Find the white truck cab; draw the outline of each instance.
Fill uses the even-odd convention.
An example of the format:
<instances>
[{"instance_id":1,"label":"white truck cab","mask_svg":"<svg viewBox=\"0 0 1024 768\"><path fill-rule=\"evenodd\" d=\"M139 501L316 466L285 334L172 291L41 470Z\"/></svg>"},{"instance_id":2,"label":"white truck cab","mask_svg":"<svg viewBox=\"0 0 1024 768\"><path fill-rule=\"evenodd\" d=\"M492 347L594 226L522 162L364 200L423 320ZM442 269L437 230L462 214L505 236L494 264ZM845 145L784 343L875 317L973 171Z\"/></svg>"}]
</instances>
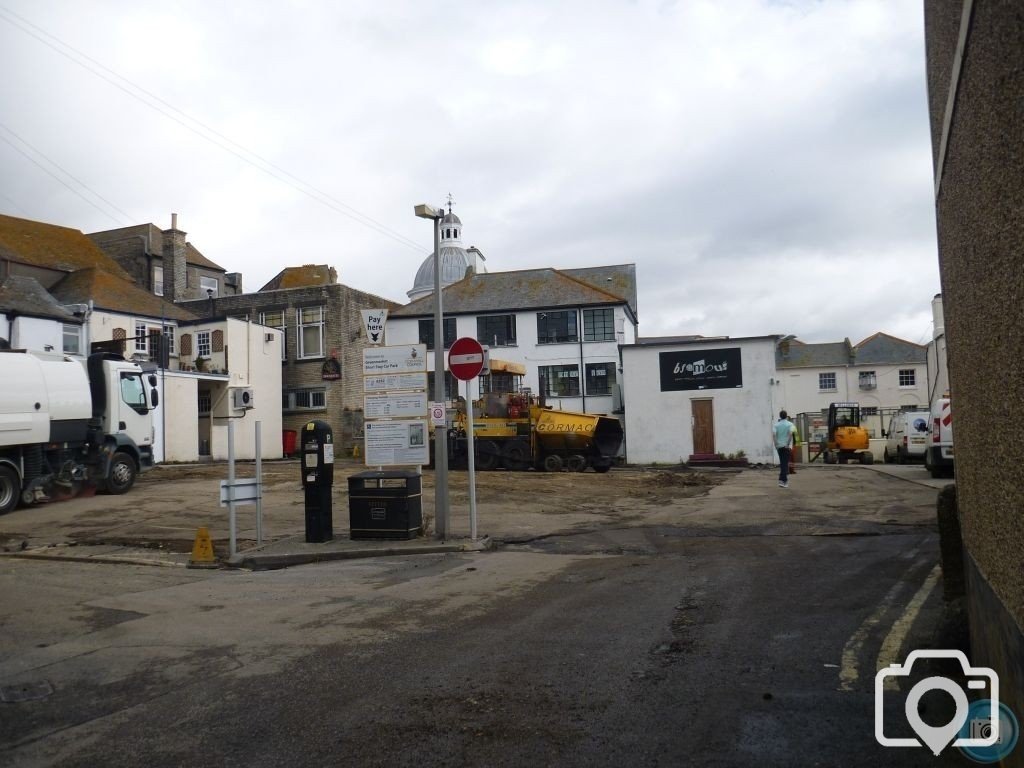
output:
<instances>
[{"instance_id":1,"label":"white truck cab","mask_svg":"<svg viewBox=\"0 0 1024 768\"><path fill-rule=\"evenodd\" d=\"M931 431L930 440L925 455L925 465L932 477L937 478L943 476L952 477L954 470L954 455L951 398L946 396L936 400L931 411Z\"/></svg>"}]
</instances>

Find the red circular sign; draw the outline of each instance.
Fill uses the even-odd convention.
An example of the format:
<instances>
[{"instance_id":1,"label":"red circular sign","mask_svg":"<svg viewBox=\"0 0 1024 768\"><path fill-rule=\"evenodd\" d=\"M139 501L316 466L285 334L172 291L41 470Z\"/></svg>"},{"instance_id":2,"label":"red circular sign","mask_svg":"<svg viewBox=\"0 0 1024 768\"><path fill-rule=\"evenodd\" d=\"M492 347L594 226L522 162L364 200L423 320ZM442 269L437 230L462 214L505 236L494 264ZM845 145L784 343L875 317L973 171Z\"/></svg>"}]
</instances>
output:
<instances>
[{"instance_id":1,"label":"red circular sign","mask_svg":"<svg viewBox=\"0 0 1024 768\"><path fill-rule=\"evenodd\" d=\"M450 348L448 357L449 369L456 378L463 381L468 381L478 376L483 368L484 358L484 350L480 343L472 337L463 337L456 340Z\"/></svg>"}]
</instances>

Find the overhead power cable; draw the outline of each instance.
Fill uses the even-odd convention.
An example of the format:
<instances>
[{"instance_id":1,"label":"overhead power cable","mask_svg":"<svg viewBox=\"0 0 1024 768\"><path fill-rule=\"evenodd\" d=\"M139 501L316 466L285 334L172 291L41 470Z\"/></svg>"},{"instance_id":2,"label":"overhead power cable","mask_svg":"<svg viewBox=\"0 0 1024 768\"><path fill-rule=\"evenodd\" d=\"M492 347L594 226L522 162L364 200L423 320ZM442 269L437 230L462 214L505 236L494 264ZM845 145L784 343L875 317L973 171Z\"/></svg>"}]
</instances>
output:
<instances>
[{"instance_id":1,"label":"overhead power cable","mask_svg":"<svg viewBox=\"0 0 1024 768\"><path fill-rule=\"evenodd\" d=\"M368 228L418 252L423 250L423 245L410 239L305 181L174 106L148 90L116 72L6 7L0 5L0 18L99 78L210 143L330 209Z\"/></svg>"},{"instance_id":2,"label":"overhead power cable","mask_svg":"<svg viewBox=\"0 0 1024 768\"><path fill-rule=\"evenodd\" d=\"M130 216L126 222L113 215L55 173L41 163L34 157L5 136L0 133L0 140L8 145L62 185L100 212L118 224L131 223ZM65 171L61 170L91 193L108 204L115 210L120 211L101 196L91 190ZM34 151L37 151L1 123L0 128L9 133ZM59 169L61 167L53 163ZM46 158L48 162L53 162Z\"/></svg>"}]
</instances>

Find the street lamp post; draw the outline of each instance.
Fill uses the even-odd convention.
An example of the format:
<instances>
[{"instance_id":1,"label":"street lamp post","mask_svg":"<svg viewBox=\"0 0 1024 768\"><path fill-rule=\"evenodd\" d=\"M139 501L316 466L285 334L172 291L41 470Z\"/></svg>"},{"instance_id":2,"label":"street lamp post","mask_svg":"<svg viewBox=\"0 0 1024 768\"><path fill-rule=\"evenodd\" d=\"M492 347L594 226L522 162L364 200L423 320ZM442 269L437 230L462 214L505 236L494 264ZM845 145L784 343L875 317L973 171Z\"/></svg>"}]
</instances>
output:
<instances>
[{"instance_id":1,"label":"street lamp post","mask_svg":"<svg viewBox=\"0 0 1024 768\"><path fill-rule=\"evenodd\" d=\"M415 205L415 213L417 217L433 220L435 301L434 332L434 401L445 403L445 376L441 267L440 248L440 222L443 216L443 208L437 209L427 205ZM448 487L447 426L441 428L435 427L435 530L437 539L445 540L448 536L449 508Z\"/></svg>"}]
</instances>

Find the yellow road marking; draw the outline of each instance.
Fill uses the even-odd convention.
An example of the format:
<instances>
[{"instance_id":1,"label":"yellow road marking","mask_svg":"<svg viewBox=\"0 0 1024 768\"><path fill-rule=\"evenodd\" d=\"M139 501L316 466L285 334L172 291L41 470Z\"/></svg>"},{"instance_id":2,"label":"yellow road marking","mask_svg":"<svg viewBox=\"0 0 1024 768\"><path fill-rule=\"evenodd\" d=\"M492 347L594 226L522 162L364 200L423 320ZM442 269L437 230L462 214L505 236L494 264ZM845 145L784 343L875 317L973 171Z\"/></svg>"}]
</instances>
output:
<instances>
[{"instance_id":1,"label":"yellow road marking","mask_svg":"<svg viewBox=\"0 0 1024 768\"><path fill-rule=\"evenodd\" d=\"M897 598L905 590L908 579L906 576L891 588L881 600L875 610L863 622L845 644L842 654L839 675L841 691L852 691L859 678L859 658L863 650L864 645L872 630L877 627ZM908 569L907 574L915 570L920 566L916 563Z\"/></svg>"},{"instance_id":2,"label":"yellow road marking","mask_svg":"<svg viewBox=\"0 0 1024 768\"><path fill-rule=\"evenodd\" d=\"M899 653L913 623L925 602L933 590L941 574L941 566L937 563L908 604L901 617L894 623L882 644L877 661L876 671L899 661ZM895 677L890 676L885 679L884 690L898 690L898 684Z\"/></svg>"}]
</instances>

